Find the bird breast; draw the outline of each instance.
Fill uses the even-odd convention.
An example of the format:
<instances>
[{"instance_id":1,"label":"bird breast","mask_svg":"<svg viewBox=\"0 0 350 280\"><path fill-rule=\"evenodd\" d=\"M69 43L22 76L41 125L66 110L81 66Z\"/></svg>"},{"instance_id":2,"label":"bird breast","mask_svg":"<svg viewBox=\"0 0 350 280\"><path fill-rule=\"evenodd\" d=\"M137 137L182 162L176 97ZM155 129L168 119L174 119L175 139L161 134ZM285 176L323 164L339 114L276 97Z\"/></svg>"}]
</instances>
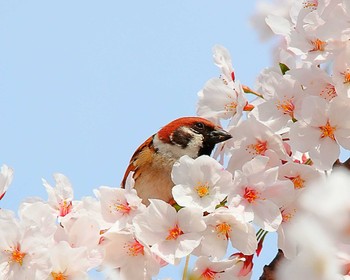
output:
<instances>
[{"instance_id":1,"label":"bird breast","mask_svg":"<svg viewBox=\"0 0 350 280\"><path fill-rule=\"evenodd\" d=\"M150 162L148 166L143 166L139 171L139 175L135 183L135 188L138 194L142 198L142 202L146 205L149 205L149 199L160 199L167 202L171 202L173 199L172 192L172 188L174 185L171 179L171 175L172 167L175 161L174 159L156 153L153 155L154 159Z\"/></svg>"}]
</instances>

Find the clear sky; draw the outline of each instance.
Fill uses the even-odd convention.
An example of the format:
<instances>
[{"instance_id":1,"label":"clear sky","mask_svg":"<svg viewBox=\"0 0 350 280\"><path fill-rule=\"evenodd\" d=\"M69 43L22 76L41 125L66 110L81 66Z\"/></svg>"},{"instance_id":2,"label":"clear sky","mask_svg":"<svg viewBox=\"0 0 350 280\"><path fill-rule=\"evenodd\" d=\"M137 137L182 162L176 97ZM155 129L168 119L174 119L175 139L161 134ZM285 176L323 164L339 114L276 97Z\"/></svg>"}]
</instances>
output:
<instances>
[{"instance_id":1,"label":"clear sky","mask_svg":"<svg viewBox=\"0 0 350 280\"><path fill-rule=\"evenodd\" d=\"M259 43L257 34L249 26L248 22L257 1L207 0L177 1L118 1L114 0L98 1L81 0L69 1L13 1L0 1L0 114L2 135L0 139L1 161L14 168L15 172L14 180L4 199L0 203L0 207L15 210L23 199L32 196L47 197L41 182L42 177L52 182L52 173L59 172L69 177L75 189L75 198L93 195L92 190L102 185L118 186L131 156L137 146L166 123L180 116L195 115L197 93L208 79L219 75L219 71L212 61L212 47L216 44L223 44L231 53L237 79L246 85L253 86L257 74L271 63L271 50L268 45ZM177 280L180 269L162 271L160 277L170 276ZM264 250L263 263L269 262L275 251ZM256 275L261 274L261 264L257 263ZM93 274L93 279L101 278Z\"/></svg>"}]
</instances>

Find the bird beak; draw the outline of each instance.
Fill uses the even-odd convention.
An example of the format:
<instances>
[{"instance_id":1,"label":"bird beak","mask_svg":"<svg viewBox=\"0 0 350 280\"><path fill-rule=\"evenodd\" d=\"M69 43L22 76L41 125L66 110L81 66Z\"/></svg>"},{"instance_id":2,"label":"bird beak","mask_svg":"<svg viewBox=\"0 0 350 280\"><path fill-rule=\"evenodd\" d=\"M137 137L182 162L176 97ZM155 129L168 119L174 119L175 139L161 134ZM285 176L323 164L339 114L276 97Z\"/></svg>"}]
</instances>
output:
<instances>
[{"instance_id":1,"label":"bird beak","mask_svg":"<svg viewBox=\"0 0 350 280\"><path fill-rule=\"evenodd\" d=\"M216 144L227 140L231 138L232 138L231 134L230 134L226 131L220 128L214 129L216 130L211 131L209 135L210 139L211 142Z\"/></svg>"}]
</instances>

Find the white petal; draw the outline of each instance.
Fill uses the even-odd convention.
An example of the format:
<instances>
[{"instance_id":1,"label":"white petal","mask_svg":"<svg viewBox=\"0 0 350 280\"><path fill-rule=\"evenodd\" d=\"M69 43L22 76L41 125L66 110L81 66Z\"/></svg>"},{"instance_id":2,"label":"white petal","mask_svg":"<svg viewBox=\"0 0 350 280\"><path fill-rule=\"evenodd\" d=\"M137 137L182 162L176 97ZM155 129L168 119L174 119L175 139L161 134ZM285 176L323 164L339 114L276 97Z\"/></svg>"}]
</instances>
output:
<instances>
[{"instance_id":1,"label":"white petal","mask_svg":"<svg viewBox=\"0 0 350 280\"><path fill-rule=\"evenodd\" d=\"M248 224L242 224L244 225L234 227L230 235L230 239L233 246L234 247L244 254L249 255L254 254L256 249L257 249L257 241L254 228L251 224L247 223Z\"/></svg>"},{"instance_id":2,"label":"white petal","mask_svg":"<svg viewBox=\"0 0 350 280\"><path fill-rule=\"evenodd\" d=\"M190 158L189 156L185 155L180 158L179 161L175 162L173 166L171 175L172 179L175 184L180 184L188 182L189 173L185 171L188 171L194 163L194 159Z\"/></svg>"},{"instance_id":3,"label":"white petal","mask_svg":"<svg viewBox=\"0 0 350 280\"><path fill-rule=\"evenodd\" d=\"M291 30L291 24L288 20L283 17L274 15L273 14L269 14L266 18L265 20L267 25L271 28L274 33L278 35L284 35L284 36L289 34Z\"/></svg>"},{"instance_id":4,"label":"white petal","mask_svg":"<svg viewBox=\"0 0 350 280\"><path fill-rule=\"evenodd\" d=\"M317 127L324 125L327 122L328 118L327 112L329 107L329 103L324 99L320 97L316 96L309 96L303 100L302 107L302 117L305 122L312 125L312 126Z\"/></svg>"},{"instance_id":5,"label":"white petal","mask_svg":"<svg viewBox=\"0 0 350 280\"><path fill-rule=\"evenodd\" d=\"M340 153L340 148L336 141L333 140L328 137L327 138L321 139L318 147L310 151L310 156L313 161L314 161L315 167L321 170L328 170L332 168L334 163L338 158Z\"/></svg>"},{"instance_id":6,"label":"white petal","mask_svg":"<svg viewBox=\"0 0 350 280\"><path fill-rule=\"evenodd\" d=\"M200 232L205 230L206 226L206 225L203 219L203 215L202 211L196 208L183 208L179 210L178 215L179 226L183 232Z\"/></svg>"},{"instance_id":7,"label":"white petal","mask_svg":"<svg viewBox=\"0 0 350 280\"><path fill-rule=\"evenodd\" d=\"M226 237L222 237L222 235L219 235L216 231L212 231L205 234L203 239L201 243L201 251L203 255L208 256L209 256L220 259L224 257L226 253L227 249L228 241Z\"/></svg>"},{"instance_id":8,"label":"white petal","mask_svg":"<svg viewBox=\"0 0 350 280\"><path fill-rule=\"evenodd\" d=\"M179 239L179 243L177 247L175 252L175 256L176 258L180 258L184 257L188 255L197 247L198 247L202 238L202 236L196 233L188 233L190 234L185 234L180 236L178 239Z\"/></svg>"},{"instance_id":9,"label":"white petal","mask_svg":"<svg viewBox=\"0 0 350 280\"><path fill-rule=\"evenodd\" d=\"M298 121L299 122L293 124L290 131L290 140L292 148L297 151L304 152L308 152L311 148L312 147L318 144L321 135L321 131L320 130L313 127L308 126Z\"/></svg>"},{"instance_id":10,"label":"white petal","mask_svg":"<svg viewBox=\"0 0 350 280\"><path fill-rule=\"evenodd\" d=\"M281 223L282 221L282 217L278 206L277 206L272 202L268 200L257 200L253 206L254 212L254 222L258 225L263 229L269 231L276 231Z\"/></svg>"}]
</instances>

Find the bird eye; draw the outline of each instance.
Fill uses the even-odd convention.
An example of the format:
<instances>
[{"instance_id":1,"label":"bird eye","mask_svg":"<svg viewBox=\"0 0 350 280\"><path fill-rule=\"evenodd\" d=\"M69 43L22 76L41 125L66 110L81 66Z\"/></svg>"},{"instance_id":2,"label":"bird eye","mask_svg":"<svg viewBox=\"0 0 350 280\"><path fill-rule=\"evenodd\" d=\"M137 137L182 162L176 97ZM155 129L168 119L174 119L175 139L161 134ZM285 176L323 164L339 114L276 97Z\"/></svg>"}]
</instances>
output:
<instances>
[{"instance_id":1,"label":"bird eye","mask_svg":"<svg viewBox=\"0 0 350 280\"><path fill-rule=\"evenodd\" d=\"M197 122L196 124L195 122L195 127L200 130L204 129L204 124L201 122Z\"/></svg>"}]
</instances>

